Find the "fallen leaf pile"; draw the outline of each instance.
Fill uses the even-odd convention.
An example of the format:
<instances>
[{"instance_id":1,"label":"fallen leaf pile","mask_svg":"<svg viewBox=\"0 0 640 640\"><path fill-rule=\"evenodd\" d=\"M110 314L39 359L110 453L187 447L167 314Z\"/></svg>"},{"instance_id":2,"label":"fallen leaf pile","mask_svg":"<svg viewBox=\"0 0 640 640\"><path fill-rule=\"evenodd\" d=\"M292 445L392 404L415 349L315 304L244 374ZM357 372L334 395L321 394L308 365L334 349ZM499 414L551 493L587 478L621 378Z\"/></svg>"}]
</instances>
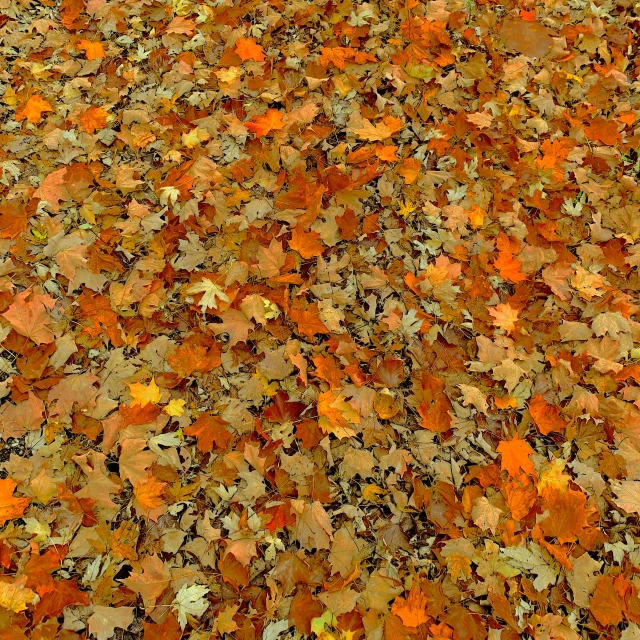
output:
<instances>
[{"instance_id":1,"label":"fallen leaf pile","mask_svg":"<svg viewBox=\"0 0 640 640\"><path fill-rule=\"evenodd\" d=\"M640 7L635 0L423 0L356 2L349 0L0 0L0 636L2 640L159 639L479 640L640 639L640 80Z\"/></svg>"}]
</instances>

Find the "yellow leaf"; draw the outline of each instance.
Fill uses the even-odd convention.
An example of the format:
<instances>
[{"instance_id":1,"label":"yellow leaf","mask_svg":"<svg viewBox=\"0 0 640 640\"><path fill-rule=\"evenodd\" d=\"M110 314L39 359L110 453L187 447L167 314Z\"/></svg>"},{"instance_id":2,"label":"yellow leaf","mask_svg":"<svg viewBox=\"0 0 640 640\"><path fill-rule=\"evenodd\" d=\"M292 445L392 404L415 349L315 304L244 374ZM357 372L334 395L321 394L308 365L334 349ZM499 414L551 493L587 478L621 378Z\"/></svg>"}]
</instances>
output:
<instances>
[{"instance_id":1,"label":"yellow leaf","mask_svg":"<svg viewBox=\"0 0 640 640\"><path fill-rule=\"evenodd\" d=\"M378 495L383 495L387 492L380 487L374 484L369 484L364 487L362 491L362 498L368 501L375 502L379 501Z\"/></svg>"},{"instance_id":2,"label":"yellow leaf","mask_svg":"<svg viewBox=\"0 0 640 640\"><path fill-rule=\"evenodd\" d=\"M185 415L184 406L186 403L186 401L182 399L173 398L164 408L165 413L170 416L175 417L179 417Z\"/></svg>"},{"instance_id":3,"label":"yellow leaf","mask_svg":"<svg viewBox=\"0 0 640 640\"><path fill-rule=\"evenodd\" d=\"M412 202L408 200L402 203L400 208L398 212L402 217L408 217L416 208Z\"/></svg>"},{"instance_id":4,"label":"yellow leaf","mask_svg":"<svg viewBox=\"0 0 640 640\"><path fill-rule=\"evenodd\" d=\"M24 577L13 583L7 582L0 582L0 606L13 612L16 613L26 610L27 606L36 602L40 599L35 592L24 586L28 578Z\"/></svg>"},{"instance_id":5,"label":"yellow leaf","mask_svg":"<svg viewBox=\"0 0 640 640\"><path fill-rule=\"evenodd\" d=\"M134 383L129 385L131 396L132 394L133 400L130 405L144 407L151 403L156 404L160 401L161 395L160 389L156 384L153 377L151 381L147 387L141 383Z\"/></svg>"}]
</instances>

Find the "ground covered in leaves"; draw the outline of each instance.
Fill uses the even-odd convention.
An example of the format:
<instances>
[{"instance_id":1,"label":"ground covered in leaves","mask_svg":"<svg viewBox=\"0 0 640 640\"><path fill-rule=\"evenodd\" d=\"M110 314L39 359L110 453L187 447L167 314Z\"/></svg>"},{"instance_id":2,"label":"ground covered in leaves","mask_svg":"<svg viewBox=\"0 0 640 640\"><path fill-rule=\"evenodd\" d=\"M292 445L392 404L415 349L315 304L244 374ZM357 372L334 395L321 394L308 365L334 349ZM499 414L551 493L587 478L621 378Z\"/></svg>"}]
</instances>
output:
<instances>
[{"instance_id":1,"label":"ground covered in leaves","mask_svg":"<svg viewBox=\"0 0 640 640\"><path fill-rule=\"evenodd\" d=\"M640 74L638 5L632 0L436 1L174 0L0 0L0 636L4 640L161 639L484 640L609 638L640 639L640 324L637 320L640 258Z\"/></svg>"}]
</instances>

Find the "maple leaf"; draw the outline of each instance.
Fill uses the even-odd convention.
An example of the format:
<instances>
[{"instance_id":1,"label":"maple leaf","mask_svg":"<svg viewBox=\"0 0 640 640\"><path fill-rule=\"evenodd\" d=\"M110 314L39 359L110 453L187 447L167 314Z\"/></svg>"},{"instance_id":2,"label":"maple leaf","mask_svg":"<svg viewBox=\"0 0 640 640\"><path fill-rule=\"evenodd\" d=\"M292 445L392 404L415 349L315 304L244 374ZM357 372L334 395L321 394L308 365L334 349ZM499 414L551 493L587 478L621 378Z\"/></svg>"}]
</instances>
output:
<instances>
[{"instance_id":1,"label":"maple leaf","mask_svg":"<svg viewBox=\"0 0 640 640\"><path fill-rule=\"evenodd\" d=\"M157 385L153 376L150 382L146 387L143 383L135 383L129 384L129 388L132 398L131 406L133 407L138 406L143 408L149 404L157 404L161 398L161 393L160 389Z\"/></svg>"},{"instance_id":2,"label":"maple leaf","mask_svg":"<svg viewBox=\"0 0 640 640\"><path fill-rule=\"evenodd\" d=\"M35 604L39 599L38 595L30 589L25 587L27 577L22 577L13 582L0 582L0 606L15 613L18 613L27 609L28 605Z\"/></svg>"},{"instance_id":3,"label":"maple leaf","mask_svg":"<svg viewBox=\"0 0 640 640\"><path fill-rule=\"evenodd\" d=\"M560 410L556 407L547 403L540 394L531 400L528 405L529 411L536 425L543 434L547 435L552 432L562 432L566 428L567 424L560 416Z\"/></svg>"},{"instance_id":4,"label":"maple leaf","mask_svg":"<svg viewBox=\"0 0 640 640\"><path fill-rule=\"evenodd\" d=\"M487 309L489 313L494 319L495 325L509 334L515 331L515 323L518 319L519 315L518 310L513 308L508 304L498 304L496 307Z\"/></svg>"},{"instance_id":5,"label":"maple leaf","mask_svg":"<svg viewBox=\"0 0 640 640\"><path fill-rule=\"evenodd\" d=\"M225 333L229 335L229 346L232 347L239 342L247 342L249 333L253 330L254 324L247 318L243 312L235 309L231 309L217 314L222 321L221 323L207 325L208 327L216 336Z\"/></svg>"},{"instance_id":6,"label":"maple leaf","mask_svg":"<svg viewBox=\"0 0 640 640\"><path fill-rule=\"evenodd\" d=\"M392 613L399 617L405 626L410 627L417 627L428 621L430 616L426 612L428 598L423 594L415 582L406 599L399 596L395 599L391 608Z\"/></svg>"},{"instance_id":7,"label":"maple leaf","mask_svg":"<svg viewBox=\"0 0 640 640\"><path fill-rule=\"evenodd\" d=\"M592 141L598 140L607 145L614 145L621 140L621 136L618 130L618 125L614 120L610 120L600 117L592 120L589 126L584 128L585 134L588 139Z\"/></svg>"},{"instance_id":8,"label":"maple leaf","mask_svg":"<svg viewBox=\"0 0 640 640\"><path fill-rule=\"evenodd\" d=\"M146 608L154 606L157 600L169 585L171 576L166 566L156 553L154 555L145 556L140 563L140 567L141 571L133 571L130 576L122 580L122 581L128 588L142 596Z\"/></svg>"},{"instance_id":9,"label":"maple leaf","mask_svg":"<svg viewBox=\"0 0 640 640\"><path fill-rule=\"evenodd\" d=\"M520 19L509 18L503 22L499 32L500 37L504 42L506 47L521 53L529 57L540 57L545 55L549 50L553 44L549 29L536 22L527 21Z\"/></svg>"},{"instance_id":10,"label":"maple leaf","mask_svg":"<svg viewBox=\"0 0 640 640\"><path fill-rule=\"evenodd\" d=\"M320 60L323 67L327 67L333 65L339 69L344 70L346 66L346 60L347 60L355 55L355 50L349 47L323 47L321 51L321 58Z\"/></svg>"},{"instance_id":11,"label":"maple leaf","mask_svg":"<svg viewBox=\"0 0 640 640\"><path fill-rule=\"evenodd\" d=\"M113 637L114 633L116 627L126 630L131 624L134 618L134 607L110 607L94 605L92 614L87 621L89 632L97 637L98 640L108 640Z\"/></svg>"},{"instance_id":12,"label":"maple leaf","mask_svg":"<svg viewBox=\"0 0 640 640\"><path fill-rule=\"evenodd\" d=\"M476 501L472 509L471 515L476 525L484 531L490 529L494 535L503 511L499 508L495 506L485 497L481 496Z\"/></svg>"},{"instance_id":13,"label":"maple leaf","mask_svg":"<svg viewBox=\"0 0 640 640\"><path fill-rule=\"evenodd\" d=\"M545 535L558 538L559 543L574 542L587 525L586 497L582 492L569 490L548 492L545 495L545 505L549 511L549 517L542 521L540 525Z\"/></svg>"},{"instance_id":14,"label":"maple leaf","mask_svg":"<svg viewBox=\"0 0 640 640\"><path fill-rule=\"evenodd\" d=\"M511 477L516 477L521 469L524 473L532 475L535 474L535 467L529 457L534 451L525 440L520 439L517 435L512 440L503 440L498 444L497 451L502 455L502 470L506 470Z\"/></svg>"},{"instance_id":15,"label":"maple leaf","mask_svg":"<svg viewBox=\"0 0 640 640\"><path fill-rule=\"evenodd\" d=\"M50 103L39 95L32 95L22 109L16 113L16 120L19 121L25 118L30 122L34 124L38 123L43 113L48 112L53 112L54 110Z\"/></svg>"},{"instance_id":16,"label":"maple leaf","mask_svg":"<svg viewBox=\"0 0 640 640\"><path fill-rule=\"evenodd\" d=\"M640 482L633 480L626 480L622 481L616 481L611 484L616 497L614 501L617 506L628 513L640 513Z\"/></svg>"},{"instance_id":17,"label":"maple leaf","mask_svg":"<svg viewBox=\"0 0 640 640\"><path fill-rule=\"evenodd\" d=\"M219 634L232 634L240 628L235 621L234 618L240 608L240 605L228 605L219 611L216 620L215 625Z\"/></svg>"},{"instance_id":18,"label":"maple leaf","mask_svg":"<svg viewBox=\"0 0 640 640\"><path fill-rule=\"evenodd\" d=\"M4 525L9 520L22 517L26 508L31 501L27 498L17 498L12 495L17 485L15 481L10 478L6 479L0 479L0 526Z\"/></svg>"},{"instance_id":19,"label":"maple leaf","mask_svg":"<svg viewBox=\"0 0 640 640\"><path fill-rule=\"evenodd\" d=\"M86 39L83 39L76 45L78 49L85 51L86 59L90 61L96 59L103 58L106 56L103 45L101 42L90 41Z\"/></svg>"},{"instance_id":20,"label":"maple leaf","mask_svg":"<svg viewBox=\"0 0 640 640\"><path fill-rule=\"evenodd\" d=\"M162 496L167 483L159 482L155 476L151 476L148 480L140 483L135 483L133 488L134 496L134 504L135 508L143 513L148 514L164 504ZM155 517L149 516L153 520L158 520Z\"/></svg>"},{"instance_id":21,"label":"maple leaf","mask_svg":"<svg viewBox=\"0 0 640 640\"><path fill-rule=\"evenodd\" d=\"M218 308L216 298L224 302L230 302L230 300L224 292L224 290L208 278L204 278L199 282L192 285L186 290L187 293L195 295L199 294L203 294L198 303L202 308L204 314L209 308L216 309Z\"/></svg>"},{"instance_id":22,"label":"maple leaf","mask_svg":"<svg viewBox=\"0 0 640 640\"><path fill-rule=\"evenodd\" d=\"M324 324L320 320L317 303L312 303L306 310L294 308L290 310L289 314L292 320L298 324L298 331L301 335L305 335L312 339L317 334L325 334L330 333Z\"/></svg>"},{"instance_id":23,"label":"maple leaf","mask_svg":"<svg viewBox=\"0 0 640 640\"><path fill-rule=\"evenodd\" d=\"M259 137L267 136L270 132L278 130L284 129L285 125L282 113L276 109L268 109L265 115L254 116L251 121L247 122L246 126L248 130L254 133Z\"/></svg>"},{"instance_id":24,"label":"maple leaf","mask_svg":"<svg viewBox=\"0 0 640 640\"><path fill-rule=\"evenodd\" d=\"M222 449L226 448L232 436L227 427L228 423L218 416L214 416L209 414L203 414L190 426L185 429L184 433L189 436L193 436L197 437L198 449L203 453L207 453L212 451L214 443L217 449Z\"/></svg>"},{"instance_id":25,"label":"maple leaf","mask_svg":"<svg viewBox=\"0 0 640 640\"><path fill-rule=\"evenodd\" d=\"M606 626L618 625L623 620L622 604L621 598L617 590L614 578L610 576L601 576L597 583L596 588L589 603L589 608L595 618L601 625Z\"/></svg>"},{"instance_id":26,"label":"maple leaf","mask_svg":"<svg viewBox=\"0 0 640 640\"><path fill-rule=\"evenodd\" d=\"M328 391L319 395L317 406L320 427L326 432L332 433L338 437L342 438L347 437L351 437L356 434L351 425L360 423L360 415L345 399L343 395L338 391Z\"/></svg>"},{"instance_id":27,"label":"maple leaf","mask_svg":"<svg viewBox=\"0 0 640 640\"><path fill-rule=\"evenodd\" d=\"M209 592L209 588L202 585L190 585L192 586L183 585L176 595L171 605L172 609L176 611L181 629L184 629L187 623L187 615L195 617L200 616L205 612L209 605L208 601L203 597Z\"/></svg>"},{"instance_id":28,"label":"maple leaf","mask_svg":"<svg viewBox=\"0 0 640 640\"><path fill-rule=\"evenodd\" d=\"M184 406L187 402L185 400L176 398L172 398L163 410L166 414L172 417L179 417L184 415L185 411Z\"/></svg>"},{"instance_id":29,"label":"maple leaf","mask_svg":"<svg viewBox=\"0 0 640 640\"><path fill-rule=\"evenodd\" d=\"M89 598L87 594L79 590L76 583L70 580L58 580L55 585L55 589L43 596L37 604L33 616L34 624L38 624L46 617L56 618L63 612L66 607L74 604L85 605L89 605Z\"/></svg>"},{"instance_id":30,"label":"maple leaf","mask_svg":"<svg viewBox=\"0 0 640 640\"><path fill-rule=\"evenodd\" d=\"M422 419L422 426L430 431L437 433L444 433L450 429L452 420L449 412L450 404L446 397L440 395L433 403L422 402L418 408L418 412Z\"/></svg>"},{"instance_id":31,"label":"maple leaf","mask_svg":"<svg viewBox=\"0 0 640 640\"><path fill-rule=\"evenodd\" d=\"M0 205L0 238L7 239L13 239L26 230L29 218L27 211L17 203L8 203L5 205Z\"/></svg>"},{"instance_id":32,"label":"maple leaf","mask_svg":"<svg viewBox=\"0 0 640 640\"><path fill-rule=\"evenodd\" d=\"M96 130L105 128L107 123L108 112L99 107L91 106L81 114L78 119L84 130L88 133L92 135Z\"/></svg>"},{"instance_id":33,"label":"maple leaf","mask_svg":"<svg viewBox=\"0 0 640 640\"><path fill-rule=\"evenodd\" d=\"M33 293L29 289L17 294L9 308L2 316L8 321L16 332L31 339L38 345L50 343L54 340L54 335L49 327L51 319L48 313L55 305L55 300L49 296ZM28 302L27 298L32 298Z\"/></svg>"},{"instance_id":34,"label":"maple leaf","mask_svg":"<svg viewBox=\"0 0 640 640\"><path fill-rule=\"evenodd\" d=\"M303 258L308 259L322 255L324 248L323 244L320 241L320 234L314 231L304 232L298 227L297 227L292 230L292 237L289 241L289 246L300 254Z\"/></svg>"},{"instance_id":35,"label":"maple leaf","mask_svg":"<svg viewBox=\"0 0 640 640\"><path fill-rule=\"evenodd\" d=\"M509 282L518 283L526 280L526 276L523 275L521 271L521 264L514 255L514 254L509 251L500 251L498 258L494 262L494 267L500 272L500 276Z\"/></svg>"},{"instance_id":36,"label":"maple leaf","mask_svg":"<svg viewBox=\"0 0 640 640\"><path fill-rule=\"evenodd\" d=\"M71 198L66 187L66 176L69 168L64 167L60 169L52 172L47 175L33 194L33 196L51 204L54 211L58 211L60 208L59 202Z\"/></svg>"},{"instance_id":37,"label":"maple leaf","mask_svg":"<svg viewBox=\"0 0 640 640\"><path fill-rule=\"evenodd\" d=\"M236 52L243 62L247 60L253 60L259 62L265 61L265 53L263 47L257 44L256 39L252 37L247 38L241 37L236 40L235 49Z\"/></svg>"}]
</instances>

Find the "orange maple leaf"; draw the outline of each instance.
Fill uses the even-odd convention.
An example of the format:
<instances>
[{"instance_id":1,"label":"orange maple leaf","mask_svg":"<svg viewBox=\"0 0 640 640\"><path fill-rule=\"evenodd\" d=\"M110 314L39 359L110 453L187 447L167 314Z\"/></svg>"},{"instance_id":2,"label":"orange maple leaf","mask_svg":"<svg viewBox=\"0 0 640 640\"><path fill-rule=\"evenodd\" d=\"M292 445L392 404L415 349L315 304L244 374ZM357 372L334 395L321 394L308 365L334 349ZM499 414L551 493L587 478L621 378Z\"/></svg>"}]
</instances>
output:
<instances>
[{"instance_id":1,"label":"orange maple leaf","mask_svg":"<svg viewBox=\"0 0 640 640\"><path fill-rule=\"evenodd\" d=\"M21 293L17 294L9 308L2 316L8 321L16 332L31 339L37 344L47 344L53 342L55 336L48 326L52 322L47 310L54 308L55 300L48 295L32 294L31 290L27 289ZM26 300L32 295L31 301Z\"/></svg>"},{"instance_id":2,"label":"orange maple leaf","mask_svg":"<svg viewBox=\"0 0 640 640\"><path fill-rule=\"evenodd\" d=\"M136 406L145 407L148 403L157 404L160 400L161 396L161 392L153 377L148 386L141 383L133 383L129 385L131 395L133 399L131 403L132 408Z\"/></svg>"},{"instance_id":3,"label":"orange maple leaf","mask_svg":"<svg viewBox=\"0 0 640 640\"><path fill-rule=\"evenodd\" d=\"M134 506L145 514L163 505L164 501L162 497L166 483L160 482L153 474L149 479L144 482L135 484L133 489L134 497Z\"/></svg>"},{"instance_id":4,"label":"orange maple leaf","mask_svg":"<svg viewBox=\"0 0 640 640\"><path fill-rule=\"evenodd\" d=\"M346 65L346 60L355 56L355 49L348 47L324 47L321 52L321 56L320 61L323 68L325 68L332 64L341 70L344 70Z\"/></svg>"},{"instance_id":5,"label":"orange maple leaf","mask_svg":"<svg viewBox=\"0 0 640 640\"><path fill-rule=\"evenodd\" d=\"M268 109L265 115L254 116L251 121L247 122L246 126L250 131L254 133L259 137L263 137L270 133L271 131L284 129L285 125L282 113L276 109Z\"/></svg>"},{"instance_id":6,"label":"orange maple leaf","mask_svg":"<svg viewBox=\"0 0 640 640\"><path fill-rule=\"evenodd\" d=\"M609 146L612 146L616 144L621 140L621 136L618 130L618 126L615 121L600 117L594 119L589 126L585 128L585 136L591 141L600 141Z\"/></svg>"},{"instance_id":7,"label":"orange maple leaf","mask_svg":"<svg viewBox=\"0 0 640 640\"><path fill-rule=\"evenodd\" d=\"M426 608L428 603L428 599L421 591L415 583L406 599L400 596L396 597L391 609L392 613L398 616L406 627L417 627L429 620L429 616L426 612Z\"/></svg>"},{"instance_id":8,"label":"orange maple leaf","mask_svg":"<svg viewBox=\"0 0 640 640\"><path fill-rule=\"evenodd\" d=\"M315 231L304 232L299 227L295 227L292 231L292 237L289 241L289 247L298 252L304 259L309 259L323 254L324 246L320 240L320 234Z\"/></svg>"},{"instance_id":9,"label":"orange maple leaf","mask_svg":"<svg viewBox=\"0 0 640 640\"><path fill-rule=\"evenodd\" d=\"M84 130L91 135L98 129L103 129L106 127L108 112L101 108L100 107L90 106L78 119Z\"/></svg>"},{"instance_id":10,"label":"orange maple leaf","mask_svg":"<svg viewBox=\"0 0 640 640\"><path fill-rule=\"evenodd\" d=\"M525 518L537 500L538 494L535 486L525 474L521 474L514 479L503 484L502 492L505 498L505 502L510 509L513 520L519 521Z\"/></svg>"},{"instance_id":11,"label":"orange maple leaf","mask_svg":"<svg viewBox=\"0 0 640 640\"><path fill-rule=\"evenodd\" d=\"M562 491L558 490L544 493L546 498L545 505L549 512L549 517L540 523L541 528L546 536L555 537L560 543L573 542L587 526L586 497L582 492L572 490Z\"/></svg>"},{"instance_id":12,"label":"orange maple leaf","mask_svg":"<svg viewBox=\"0 0 640 640\"><path fill-rule=\"evenodd\" d=\"M29 218L28 212L16 202L10 202L0 206L0 238L7 239L13 239L26 230Z\"/></svg>"},{"instance_id":13,"label":"orange maple leaf","mask_svg":"<svg viewBox=\"0 0 640 640\"><path fill-rule=\"evenodd\" d=\"M326 334L330 333L320 319L318 307L317 303L312 303L306 310L293 308L289 314L292 320L298 324L298 334L309 336L312 340L315 334Z\"/></svg>"},{"instance_id":14,"label":"orange maple leaf","mask_svg":"<svg viewBox=\"0 0 640 640\"><path fill-rule=\"evenodd\" d=\"M511 477L515 477L519 472L520 469L527 474L531 475L535 474L535 469L533 464L529 457L534 451L525 440L521 439L517 435L511 440L502 440L496 450L502 455L502 471L506 470Z\"/></svg>"},{"instance_id":15,"label":"orange maple leaf","mask_svg":"<svg viewBox=\"0 0 640 640\"><path fill-rule=\"evenodd\" d=\"M78 43L77 48L84 51L86 55L86 59L89 61L100 58L106 57L106 55L102 42L95 42L84 39Z\"/></svg>"},{"instance_id":16,"label":"orange maple leaf","mask_svg":"<svg viewBox=\"0 0 640 640\"><path fill-rule=\"evenodd\" d=\"M589 604L589 608L597 621L604 626L618 625L622 620L623 616L622 609L623 601L616 588L615 579L611 576L606 575L599 578L597 585Z\"/></svg>"},{"instance_id":17,"label":"orange maple leaf","mask_svg":"<svg viewBox=\"0 0 640 640\"><path fill-rule=\"evenodd\" d=\"M412 184L417 178L420 172L421 166L422 166L420 162L414 158L405 158L397 169L398 174L404 178L405 184Z\"/></svg>"},{"instance_id":18,"label":"orange maple leaf","mask_svg":"<svg viewBox=\"0 0 640 640\"><path fill-rule=\"evenodd\" d=\"M49 102L41 97L40 95L33 95L27 102L22 109L16 113L16 120L19 121L25 118L31 123L36 124L40 119L43 112L53 112L54 110Z\"/></svg>"},{"instance_id":19,"label":"orange maple leaf","mask_svg":"<svg viewBox=\"0 0 640 640\"><path fill-rule=\"evenodd\" d=\"M542 395L538 395L529 402L529 412L540 432L546 435L552 432L563 432L567 424L560 416L560 410L556 407L549 404L545 401Z\"/></svg>"},{"instance_id":20,"label":"orange maple leaf","mask_svg":"<svg viewBox=\"0 0 640 640\"><path fill-rule=\"evenodd\" d=\"M257 44L256 39L252 37L246 38L240 37L236 42L236 52L243 62L250 59L259 62L265 61L265 55L264 48L260 45Z\"/></svg>"},{"instance_id":21,"label":"orange maple leaf","mask_svg":"<svg viewBox=\"0 0 640 640\"><path fill-rule=\"evenodd\" d=\"M426 401L423 401L418 408L418 412L422 419L422 426L426 429L435 433L443 433L449 430L451 427L452 418L449 412L450 404L446 396L442 395L438 395L434 402L427 403Z\"/></svg>"},{"instance_id":22,"label":"orange maple leaf","mask_svg":"<svg viewBox=\"0 0 640 640\"><path fill-rule=\"evenodd\" d=\"M9 520L22 517L26 508L30 502L30 498L17 498L12 495L17 485L15 481L10 478L0 480L0 526L3 526Z\"/></svg>"},{"instance_id":23,"label":"orange maple leaf","mask_svg":"<svg viewBox=\"0 0 640 640\"><path fill-rule=\"evenodd\" d=\"M225 449L231 438L231 434L227 428L228 423L218 416L214 416L209 414L203 414L190 426L184 430L185 435L197 437L197 445L199 450L203 453L211 452L214 445L219 449Z\"/></svg>"}]
</instances>

